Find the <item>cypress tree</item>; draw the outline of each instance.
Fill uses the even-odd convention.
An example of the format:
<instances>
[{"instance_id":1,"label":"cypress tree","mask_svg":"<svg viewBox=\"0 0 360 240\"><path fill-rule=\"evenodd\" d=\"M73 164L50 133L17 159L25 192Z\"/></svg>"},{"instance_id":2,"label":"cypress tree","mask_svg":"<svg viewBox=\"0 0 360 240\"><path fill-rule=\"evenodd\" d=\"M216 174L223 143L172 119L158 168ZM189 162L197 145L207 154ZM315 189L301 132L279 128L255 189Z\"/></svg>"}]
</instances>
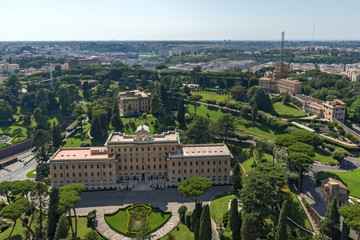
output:
<instances>
[{"instance_id":1,"label":"cypress tree","mask_svg":"<svg viewBox=\"0 0 360 240\"><path fill-rule=\"evenodd\" d=\"M257 236L257 230L255 224L256 224L256 220L254 216L252 214L248 213L246 213L244 217L244 221L242 222L241 233L241 239L244 240L256 240Z\"/></svg>"},{"instance_id":2,"label":"cypress tree","mask_svg":"<svg viewBox=\"0 0 360 240\"><path fill-rule=\"evenodd\" d=\"M235 193L242 188L242 184L241 180L242 176L241 177L242 173L239 164L235 164L235 167L233 169L233 173L231 177L232 187L232 191Z\"/></svg>"},{"instance_id":3,"label":"cypress tree","mask_svg":"<svg viewBox=\"0 0 360 240\"><path fill-rule=\"evenodd\" d=\"M257 103L255 103L252 108L252 114L251 115L253 123L254 121L255 123L257 118L258 112L258 107Z\"/></svg>"},{"instance_id":4,"label":"cypress tree","mask_svg":"<svg viewBox=\"0 0 360 240\"><path fill-rule=\"evenodd\" d=\"M212 238L212 234L211 223L209 207L210 206L206 205L203 210L201 216L200 220L200 224L199 239L204 240L211 240Z\"/></svg>"},{"instance_id":5,"label":"cypress tree","mask_svg":"<svg viewBox=\"0 0 360 240\"><path fill-rule=\"evenodd\" d=\"M240 234L241 227L241 223L238 212L238 207L237 198L233 198L231 202L230 215L230 228L232 231L232 239L235 240L239 240L240 238L241 232Z\"/></svg>"},{"instance_id":6,"label":"cypress tree","mask_svg":"<svg viewBox=\"0 0 360 240\"><path fill-rule=\"evenodd\" d=\"M288 204L287 200L285 200L282 205L282 207L279 218L277 229L277 240L287 240L287 204Z\"/></svg>"},{"instance_id":7,"label":"cypress tree","mask_svg":"<svg viewBox=\"0 0 360 240\"><path fill-rule=\"evenodd\" d=\"M91 128L90 133L91 131L91 136L94 138L102 138L103 134L102 133L101 123L99 117L97 117L92 120Z\"/></svg>"},{"instance_id":8,"label":"cypress tree","mask_svg":"<svg viewBox=\"0 0 360 240\"><path fill-rule=\"evenodd\" d=\"M343 222L341 236L340 240L348 240L349 238L350 230L348 226L346 225L344 221Z\"/></svg>"},{"instance_id":9,"label":"cypress tree","mask_svg":"<svg viewBox=\"0 0 360 240\"><path fill-rule=\"evenodd\" d=\"M64 215L63 214L60 218L56 228L55 239L56 240L62 239L67 237L69 233L69 222L66 216Z\"/></svg>"},{"instance_id":10,"label":"cypress tree","mask_svg":"<svg viewBox=\"0 0 360 240\"><path fill-rule=\"evenodd\" d=\"M57 211L57 206L59 199L59 192L58 188L54 187L51 191L50 193L50 197L48 215L48 222L47 233L48 239L53 239L56 231L57 224L59 220L60 217Z\"/></svg>"},{"instance_id":11,"label":"cypress tree","mask_svg":"<svg viewBox=\"0 0 360 240\"><path fill-rule=\"evenodd\" d=\"M196 222L194 226L194 234L195 240L202 240L199 238L200 224L200 219L196 219Z\"/></svg>"},{"instance_id":12,"label":"cypress tree","mask_svg":"<svg viewBox=\"0 0 360 240\"><path fill-rule=\"evenodd\" d=\"M321 224L320 228L320 232L325 235L331 239L339 239L340 237L340 215L338 211L336 198L334 198L328 206L324 221Z\"/></svg>"},{"instance_id":13,"label":"cypress tree","mask_svg":"<svg viewBox=\"0 0 360 240\"><path fill-rule=\"evenodd\" d=\"M192 215L191 220L191 230L194 231L195 231L195 226L197 218L198 219L200 219L202 212L202 203L196 203L195 208Z\"/></svg>"},{"instance_id":14,"label":"cypress tree","mask_svg":"<svg viewBox=\"0 0 360 240\"><path fill-rule=\"evenodd\" d=\"M56 148L60 147L62 140L60 127L59 125L55 125L55 122L53 125L52 134L53 140L52 138L53 142L53 146Z\"/></svg>"},{"instance_id":15,"label":"cypress tree","mask_svg":"<svg viewBox=\"0 0 360 240\"><path fill-rule=\"evenodd\" d=\"M117 131L121 131L123 128L123 124L120 118L120 117L119 113L114 113L111 118L111 124L114 130L115 129Z\"/></svg>"},{"instance_id":16,"label":"cypress tree","mask_svg":"<svg viewBox=\"0 0 360 240\"><path fill-rule=\"evenodd\" d=\"M181 126L182 125L185 123L185 113L184 100L181 98L179 101L178 106L178 110L177 119Z\"/></svg>"}]
</instances>

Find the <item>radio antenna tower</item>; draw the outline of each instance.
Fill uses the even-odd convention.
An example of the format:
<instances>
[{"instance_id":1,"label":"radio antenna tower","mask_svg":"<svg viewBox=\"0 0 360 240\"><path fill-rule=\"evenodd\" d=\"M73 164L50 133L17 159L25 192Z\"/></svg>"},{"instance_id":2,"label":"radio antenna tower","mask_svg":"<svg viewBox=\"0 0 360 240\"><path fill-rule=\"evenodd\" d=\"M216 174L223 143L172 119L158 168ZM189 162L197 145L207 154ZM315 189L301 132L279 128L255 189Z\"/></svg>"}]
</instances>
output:
<instances>
[{"instance_id":1,"label":"radio antenna tower","mask_svg":"<svg viewBox=\"0 0 360 240\"><path fill-rule=\"evenodd\" d=\"M282 32L281 39L281 43L280 58L281 63L283 61L283 57L284 43L284 36L285 34L283 30Z\"/></svg>"},{"instance_id":2,"label":"radio antenna tower","mask_svg":"<svg viewBox=\"0 0 360 240\"><path fill-rule=\"evenodd\" d=\"M53 82L52 67L51 60L49 60L50 70L50 86L53 87Z\"/></svg>"}]
</instances>

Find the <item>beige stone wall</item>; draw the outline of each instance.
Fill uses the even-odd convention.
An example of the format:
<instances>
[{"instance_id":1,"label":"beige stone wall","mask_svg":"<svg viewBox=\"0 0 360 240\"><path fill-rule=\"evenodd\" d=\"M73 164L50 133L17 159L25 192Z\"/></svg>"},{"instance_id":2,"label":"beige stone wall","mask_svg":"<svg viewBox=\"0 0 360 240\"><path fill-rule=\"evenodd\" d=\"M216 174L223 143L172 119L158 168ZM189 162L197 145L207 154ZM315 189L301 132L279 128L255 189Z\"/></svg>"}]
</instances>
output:
<instances>
[{"instance_id":1,"label":"beige stone wall","mask_svg":"<svg viewBox=\"0 0 360 240\"><path fill-rule=\"evenodd\" d=\"M115 161L96 161L92 162L88 161L87 162L81 161L63 161L58 163L53 161L50 166L52 186L60 187L67 184L74 183L81 183L85 184L86 190L91 190L104 189L105 186L108 189L116 187Z\"/></svg>"}]
</instances>

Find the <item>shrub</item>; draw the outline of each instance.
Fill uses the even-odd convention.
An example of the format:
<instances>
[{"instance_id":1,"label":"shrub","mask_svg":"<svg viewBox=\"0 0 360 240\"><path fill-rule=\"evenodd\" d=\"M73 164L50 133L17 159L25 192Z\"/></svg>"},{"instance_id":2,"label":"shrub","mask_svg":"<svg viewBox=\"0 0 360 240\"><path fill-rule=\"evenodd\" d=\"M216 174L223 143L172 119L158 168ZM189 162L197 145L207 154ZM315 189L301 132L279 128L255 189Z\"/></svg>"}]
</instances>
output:
<instances>
[{"instance_id":1,"label":"shrub","mask_svg":"<svg viewBox=\"0 0 360 240\"><path fill-rule=\"evenodd\" d=\"M226 228L229 222L230 212L231 211L228 211L224 213L222 217L222 223L225 228Z\"/></svg>"},{"instance_id":2,"label":"shrub","mask_svg":"<svg viewBox=\"0 0 360 240\"><path fill-rule=\"evenodd\" d=\"M350 133L348 131L345 135L346 139L347 138L354 143L357 144L359 143L359 140Z\"/></svg>"},{"instance_id":3,"label":"shrub","mask_svg":"<svg viewBox=\"0 0 360 240\"><path fill-rule=\"evenodd\" d=\"M185 215L185 222L186 226L190 229L191 228L191 224L192 212L191 211L187 211Z\"/></svg>"},{"instance_id":4,"label":"shrub","mask_svg":"<svg viewBox=\"0 0 360 240\"><path fill-rule=\"evenodd\" d=\"M80 122L76 120L77 121L75 121L66 128L66 131L69 132L73 131L78 126Z\"/></svg>"},{"instance_id":5,"label":"shrub","mask_svg":"<svg viewBox=\"0 0 360 240\"><path fill-rule=\"evenodd\" d=\"M96 216L96 212L97 212L95 209L91 211L87 214L87 227L90 227L88 228L94 227L93 224L94 220L95 222Z\"/></svg>"},{"instance_id":6,"label":"shrub","mask_svg":"<svg viewBox=\"0 0 360 240\"><path fill-rule=\"evenodd\" d=\"M214 105L218 102L216 100L212 99L208 99L204 101L208 104L214 104Z\"/></svg>"},{"instance_id":7,"label":"shrub","mask_svg":"<svg viewBox=\"0 0 360 240\"><path fill-rule=\"evenodd\" d=\"M183 206L179 207L178 211L180 219L183 224L185 223L185 215L188 209L187 208L185 205L181 205Z\"/></svg>"},{"instance_id":8,"label":"shrub","mask_svg":"<svg viewBox=\"0 0 360 240\"><path fill-rule=\"evenodd\" d=\"M80 147L91 147L92 145L91 141L89 140L84 140L86 141L82 141L80 144Z\"/></svg>"},{"instance_id":9,"label":"shrub","mask_svg":"<svg viewBox=\"0 0 360 240\"><path fill-rule=\"evenodd\" d=\"M218 104L220 106L225 106L227 104L223 101L219 101Z\"/></svg>"}]
</instances>

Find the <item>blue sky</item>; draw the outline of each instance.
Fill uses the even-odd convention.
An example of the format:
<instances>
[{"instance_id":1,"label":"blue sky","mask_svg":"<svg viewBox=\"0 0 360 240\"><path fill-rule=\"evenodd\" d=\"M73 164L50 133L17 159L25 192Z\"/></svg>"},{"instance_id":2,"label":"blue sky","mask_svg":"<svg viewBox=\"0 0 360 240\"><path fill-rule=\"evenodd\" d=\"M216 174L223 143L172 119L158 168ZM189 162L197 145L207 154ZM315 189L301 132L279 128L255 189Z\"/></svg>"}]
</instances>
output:
<instances>
[{"instance_id":1,"label":"blue sky","mask_svg":"<svg viewBox=\"0 0 360 240\"><path fill-rule=\"evenodd\" d=\"M286 33L286 40L312 40L313 25L315 25L315 40L360 40L360 0L303 0L299 1L289 0L146 0L64 0L60 1L46 0L12 0L10 1L2 1L0 5L0 20L1 24L0 41L27 40L222 40L226 39L237 40L278 40L283 29Z\"/></svg>"}]
</instances>

